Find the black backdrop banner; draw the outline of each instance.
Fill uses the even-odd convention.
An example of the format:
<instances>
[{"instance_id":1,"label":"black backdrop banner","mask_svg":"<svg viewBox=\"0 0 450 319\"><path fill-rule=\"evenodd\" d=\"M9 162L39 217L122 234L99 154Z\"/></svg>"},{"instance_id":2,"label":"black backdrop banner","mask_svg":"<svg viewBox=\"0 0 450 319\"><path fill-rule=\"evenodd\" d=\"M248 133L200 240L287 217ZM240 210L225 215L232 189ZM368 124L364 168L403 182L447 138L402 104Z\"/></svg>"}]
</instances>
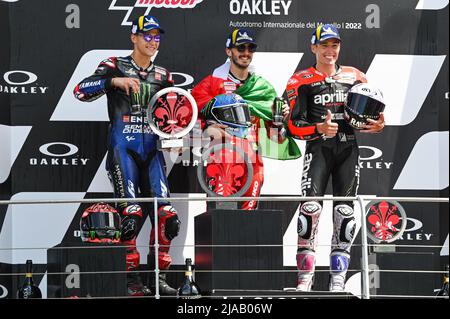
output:
<instances>
[{"instance_id":1,"label":"black backdrop banner","mask_svg":"<svg viewBox=\"0 0 450 319\"><path fill-rule=\"evenodd\" d=\"M2 199L76 199L111 196L112 192L104 167L107 133L106 98L90 103L82 103L74 99L72 90L79 81L93 72L100 61L110 56L122 56L131 53L130 31L132 19L147 13L157 16L166 32L155 62L173 72L176 85L188 90L226 61L224 49L227 36L236 27L245 27L255 32L258 45L253 64L255 71L270 81L281 96L289 78L296 71L310 66L315 62L309 47L310 34L319 23L334 23L341 30L342 44L340 63L353 66L367 73L370 82L385 93L387 126L383 134L358 136L361 153L361 181L359 193L367 196L448 197L449 136L448 79L448 59L449 25L448 0L343 0L337 1L293 0L104 0L98 1L76 0L0 0L0 130L3 155L0 161L0 195ZM53 247L63 242L79 242L78 222L84 205L20 205L0 206L0 248L37 247ZM448 238L448 204L405 204L411 228L415 233L404 237L399 243L443 245ZM293 161L265 160L265 180L261 195L299 195L303 158ZM191 149L180 157L171 159L166 153L167 169L172 196L190 197L202 194L196 175L198 156ZM183 223L181 236L174 242L179 245L193 244L194 231L189 226L195 216L204 212L206 204L176 205ZM0 265L7 267L24 263L27 258L46 268L47 259L45 250L13 251L0 250ZM285 210L286 219L284 244L296 246L296 225L297 203L270 203L261 206ZM448 249L433 249L432 270L440 270L441 263L448 262ZM172 249L175 265L183 265L185 257L194 257L193 247ZM287 268L295 266L295 249L284 250L283 265ZM326 267L329 250L324 249L320 254L318 267ZM138 239L145 245L148 241L148 223ZM321 224L321 229L332 228L330 207L326 207L330 218ZM417 219L423 228L412 226ZM303 151L305 143L297 142Z\"/></svg>"}]
</instances>

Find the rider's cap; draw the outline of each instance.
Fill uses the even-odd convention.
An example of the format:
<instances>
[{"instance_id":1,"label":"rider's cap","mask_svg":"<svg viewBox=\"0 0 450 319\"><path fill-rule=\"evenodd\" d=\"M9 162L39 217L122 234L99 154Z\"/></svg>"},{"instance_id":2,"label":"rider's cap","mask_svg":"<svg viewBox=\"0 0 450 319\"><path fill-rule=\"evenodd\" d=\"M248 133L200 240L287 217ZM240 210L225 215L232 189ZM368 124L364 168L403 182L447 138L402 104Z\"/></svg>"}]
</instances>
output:
<instances>
[{"instance_id":1,"label":"rider's cap","mask_svg":"<svg viewBox=\"0 0 450 319\"><path fill-rule=\"evenodd\" d=\"M147 32L154 29L158 29L161 34L165 33L165 32L160 26L158 19L153 16L149 15L144 15L146 16L141 16L132 22L132 33L135 34L140 33Z\"/></svg>"},{"instance_id":2,"label":"rider's cap","mask_svg":"<svg viewBox=\"0 0 450 319\"><path fill-rule=\"evenodd\" d=\"M249 31L245 29L236 29L228 36L226 44L226 48L231 48L244 44L248 43L253 44L256 46L256 41L254 35Z\"/></svg>"},{"instance_id":3,"label":"rider's cap","mask_svg":"<svg viewBox=\"0 0 450 319\"><path fill-rule=\"evenodd\" d=\"M340 41L342 41L341 40L338 29L335 26L331 24L320 24L316 29L312 35L311 40L311 44L318 44L323 41L334 38Z\"/></svg>"}]
</instances>

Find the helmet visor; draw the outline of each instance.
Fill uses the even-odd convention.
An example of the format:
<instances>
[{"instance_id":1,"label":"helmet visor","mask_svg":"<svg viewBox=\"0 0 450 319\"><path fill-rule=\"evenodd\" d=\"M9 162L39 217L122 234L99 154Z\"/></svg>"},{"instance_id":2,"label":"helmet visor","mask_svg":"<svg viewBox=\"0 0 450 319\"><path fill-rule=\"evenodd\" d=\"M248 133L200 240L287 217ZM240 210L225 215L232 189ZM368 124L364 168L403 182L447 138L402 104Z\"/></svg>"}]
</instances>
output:
<instances>
[{"instance_id":1,"label":"helmet visor","mask_svg":"<svg viewBox=\"0 0 450 319\"><path fill-rule=\"evenodd\" d=\"M92 213L88 215L85 219L86 225L89 230L118 230L120 227L120 218L118 214L110 212L95 212L97 213Z\"/></svg>"},{"instance_id":2,"label":"helmet visor","mask_svg":"<svg viewBox=\"0 0 450 319\"><path fill-rule=\"evenodd\" d=\"M347 101L347 107L351 110L358 115L364 116L370 118L377 118L380 112L384 112L385 104L377 100L367 96L361 94L348 92Z\"/></svg>"},{"instance_id":3,"label":"helmet visor","mask_svg":"<svg viewBox=\"0 0 450 319\"><path fill-rule=\"evenodd\" d=\"M226 106L216 107L211 110L213 115L219 123L225 124L233 126L245 127L249 127L251 124L250 114L249 112L248 105L241 103L242 104L224 105Z\"/></svg>"}]
</instances>

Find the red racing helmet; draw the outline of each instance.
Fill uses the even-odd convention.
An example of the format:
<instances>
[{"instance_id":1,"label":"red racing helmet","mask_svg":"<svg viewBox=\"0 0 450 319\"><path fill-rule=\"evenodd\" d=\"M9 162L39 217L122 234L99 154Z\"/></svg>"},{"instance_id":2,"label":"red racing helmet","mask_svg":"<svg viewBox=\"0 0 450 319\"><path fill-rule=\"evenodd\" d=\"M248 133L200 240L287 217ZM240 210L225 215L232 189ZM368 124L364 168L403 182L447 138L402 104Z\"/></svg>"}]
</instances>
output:
<instances>
[{"instance_id":1,"label":"red racing helmet","mask_svg":"<svg viewBox=\"0 0 450 319\"><path fill-rule=\"evenodd\" d=\"M81 217L80 224L81 237L83 242L100 243L114 244L120 242L121 232L121 219L119 214L116 209L109 205L104 203L97 203L85 209Z\"/></svg>"}]
</instances>

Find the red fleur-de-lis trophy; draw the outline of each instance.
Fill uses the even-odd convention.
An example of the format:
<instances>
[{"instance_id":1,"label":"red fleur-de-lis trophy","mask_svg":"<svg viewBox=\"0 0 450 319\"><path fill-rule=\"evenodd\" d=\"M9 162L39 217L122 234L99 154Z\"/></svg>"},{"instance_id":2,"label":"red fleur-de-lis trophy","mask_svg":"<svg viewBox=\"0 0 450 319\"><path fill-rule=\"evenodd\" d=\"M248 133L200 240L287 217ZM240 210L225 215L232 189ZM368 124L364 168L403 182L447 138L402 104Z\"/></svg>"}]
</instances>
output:
<instances>
[{"instance_id":1,"label":"red fleur-de-lis trophy","mask_svg":"<svg viewBox=\"0 0 450 319\"><path fill-rule=\"evenodd\" d=\"M368 237L377 244L386 243L391 243L401 238L406 228L407 222L407 217L404 209L398 202L390 200L389 201L381 200L376 200L370 202L366 207L366 216ZM392 251L391 247L388 251ZM379 251L381 249L374 249Z\"/></svg>"},{"instance_id":2,"label":"red fleur-de-lis trophy","mask_svg":"<svg viewBox=\"0 0 450 319\"><path fill-rule=\"evenodd\" d=\"M253 177L253 167L247 154L237 145L229 143L222 143L211 146L202 153L201 163L197 168L197 174L199 183L203 190L211 197L242 197L250 187ZM237 202L219 202L215 204L217 208L225 209L237 209Z\"/></svg>"},{"instance_id":3,"label":"red fleur-de-lis trophy","mask_svg":"<svg viewBox=\"0 0 450 319\"><path fill-rule=\"evenodd\" d=\"M194 127L197 120L197 105L195 100L189 92L183 89L175 87L170 87L159 91L151 99L147 112L150 127L154 133L161 137L158 146L159 149L180 148L188 146L185 138Z\"/></svg>"}]
</instances>

